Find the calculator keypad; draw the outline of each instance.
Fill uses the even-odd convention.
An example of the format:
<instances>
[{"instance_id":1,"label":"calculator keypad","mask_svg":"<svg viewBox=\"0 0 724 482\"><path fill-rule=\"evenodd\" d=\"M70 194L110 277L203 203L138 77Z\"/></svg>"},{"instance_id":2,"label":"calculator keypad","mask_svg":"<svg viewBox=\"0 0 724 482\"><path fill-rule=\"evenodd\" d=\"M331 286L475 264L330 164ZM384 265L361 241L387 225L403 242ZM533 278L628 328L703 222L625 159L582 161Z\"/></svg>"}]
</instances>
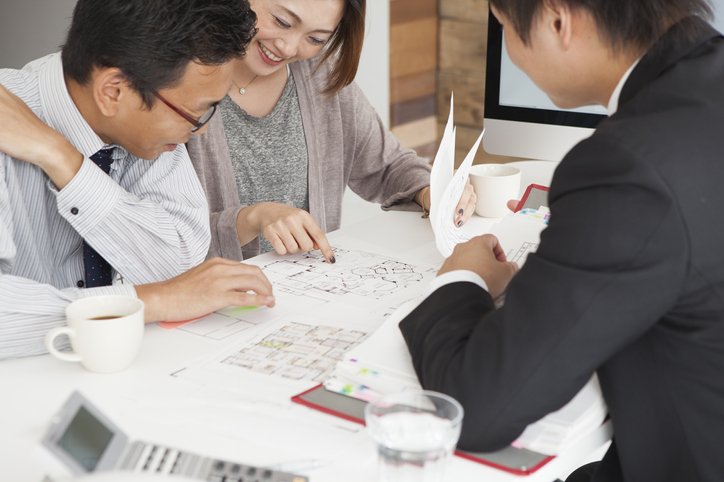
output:
<instances>
[{"instance_id":1,"label":"calculator keypad","mask_svg":"<svg viewBox=\"0 0 724 482\"><path fill-rule=\"evenodd\" d=\"M167 475L181 475L211 482L309 482L307 477L276 470L203 457L163 446L141 442L135 442L131 446L120 468L135 472L156 473Z\"/></svg>"}]
</instances>

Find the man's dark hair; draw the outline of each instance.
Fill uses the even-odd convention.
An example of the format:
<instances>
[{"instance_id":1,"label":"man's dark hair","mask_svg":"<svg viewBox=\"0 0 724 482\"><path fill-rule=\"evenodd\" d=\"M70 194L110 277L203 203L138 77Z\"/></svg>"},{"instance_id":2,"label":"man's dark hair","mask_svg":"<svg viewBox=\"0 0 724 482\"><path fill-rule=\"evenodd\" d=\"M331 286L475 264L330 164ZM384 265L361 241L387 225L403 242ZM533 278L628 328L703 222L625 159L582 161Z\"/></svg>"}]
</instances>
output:
<instances>
[{"instance_id":1,"label":"man's dark hair","mask_svg":"<svg viewBox=\"0 0 724 482\"><path fill-rule=\"evenodd\" d=\"M153 93L163 88L171 87L180 80L189 62L194 61L207 65L219 65L244 54L249 43L255 34L256 15L250 8L248 0L78 0L66 42L62 50L63 74L83 85L89 80L94 67L115 67L120 69L148 107L152 106L154 101Z\"/></svg>"},{"instance_id":2,"label":"man's dark hair","mask_svg":"<svg viewBox=\"0 0 724 482\"><path fill-rule=\"evenodd\" d=\"M601 33L606 36L613 49L630 47L647 48L659 39L672 25L689 16L699 16L706 19L712 19L712 9L709 0L490 0L490 4L509 19L523 42L528 43L533 22L545 3L550 1L568 5L574 9L584 9L592 15Z\"/></svg>"}]
</instances>

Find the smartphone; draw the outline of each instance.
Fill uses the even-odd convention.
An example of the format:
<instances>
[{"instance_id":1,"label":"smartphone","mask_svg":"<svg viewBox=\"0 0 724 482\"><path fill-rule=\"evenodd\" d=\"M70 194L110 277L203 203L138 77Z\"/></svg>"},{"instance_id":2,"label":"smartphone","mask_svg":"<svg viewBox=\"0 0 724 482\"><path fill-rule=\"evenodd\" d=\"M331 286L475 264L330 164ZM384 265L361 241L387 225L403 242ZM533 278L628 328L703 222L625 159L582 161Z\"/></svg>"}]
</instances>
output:
<instances>
[{"instance_id":1,"label":"smartphone","mask_svg":"<svg viewBox=\"0 0 724 482\"><path fill-rule=\"evenodd\" d=\"M555 457L522 448L509 446L495 452L481 453L456 450L457 456L507 472L522 476L532 474ZM292 401L323 412L332 415L357 423L364 424L364 410L367 402L334 392L326 390L322 384L292 397Z\"/></svg>"},{"instance_id":2,"label":"smartphone","mask_svg":"<svg viewBox=\"0 0 724 482\"><path fill-rule=\"evenodd\" d=\"M521 199L515 209L515 213L525 208L531 208L536 210L542 206L548 206L548 193L549 189L548 187L536 184L530 184L526 189Z\"/></svg>"}]
</instances>

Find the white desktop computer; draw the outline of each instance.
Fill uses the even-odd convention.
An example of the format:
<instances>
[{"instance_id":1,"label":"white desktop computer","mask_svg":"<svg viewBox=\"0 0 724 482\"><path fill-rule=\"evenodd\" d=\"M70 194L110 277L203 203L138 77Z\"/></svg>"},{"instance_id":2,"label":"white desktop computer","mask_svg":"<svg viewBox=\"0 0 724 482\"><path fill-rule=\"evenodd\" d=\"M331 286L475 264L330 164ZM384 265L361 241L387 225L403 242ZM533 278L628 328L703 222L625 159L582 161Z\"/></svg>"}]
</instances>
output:
<instances>
[{"instance_id":1,"label":"white desktop computer","mask_svg":"<svg viewBox=\"0 0 724 482\"><path fill-rule=\"evenodd\" d=\"M604 106L587 106L569 110L559 109L510 59L505 49L501 27L491 12L489 16L486 71L484 124L486 131L482 146L487 153L509 156L559 162L573 146L593 133L597 125L608 114ZM724 32L724 0L713 0L712 4L715 14L714 27Z\"/></svg>"}]
</instances>

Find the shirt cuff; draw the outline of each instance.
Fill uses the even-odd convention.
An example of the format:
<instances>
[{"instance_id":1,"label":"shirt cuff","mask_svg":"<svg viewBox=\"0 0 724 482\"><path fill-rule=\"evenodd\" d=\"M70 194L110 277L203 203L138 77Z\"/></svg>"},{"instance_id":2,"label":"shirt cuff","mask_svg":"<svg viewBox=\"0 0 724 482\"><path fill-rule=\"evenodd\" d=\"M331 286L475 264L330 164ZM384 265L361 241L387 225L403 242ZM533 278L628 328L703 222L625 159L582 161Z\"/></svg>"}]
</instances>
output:
<instances>
[{"instance_id":1,"label":"shirt cuff","mask_svg":"<svg viewBox=\"0 0 724 482\"><path fill-rule=\"evenodd\" d=\"M88 158L85 158L79 170L73 178L60 192L50 183L51 190L56 193L56 199L59 213L70 223L79 234L83 237L103 220L115 207L122 191L117 182L105 173Z\"/></svg>"},{"instance_id":2,"label":"shirt cuff","mask_svg":"<svg viewBox=\"0 0 724 482\"><path fill-rule=\"evenodd\" d=\"M456 282L468 282L473 283L481 287L484 291L489 291L486 282L479 275L472 271L464 270L454 270L445 273L435 278L431 283L429 287L428 295L443 286L449 284Z\"/></svg>"}]
</instances>

